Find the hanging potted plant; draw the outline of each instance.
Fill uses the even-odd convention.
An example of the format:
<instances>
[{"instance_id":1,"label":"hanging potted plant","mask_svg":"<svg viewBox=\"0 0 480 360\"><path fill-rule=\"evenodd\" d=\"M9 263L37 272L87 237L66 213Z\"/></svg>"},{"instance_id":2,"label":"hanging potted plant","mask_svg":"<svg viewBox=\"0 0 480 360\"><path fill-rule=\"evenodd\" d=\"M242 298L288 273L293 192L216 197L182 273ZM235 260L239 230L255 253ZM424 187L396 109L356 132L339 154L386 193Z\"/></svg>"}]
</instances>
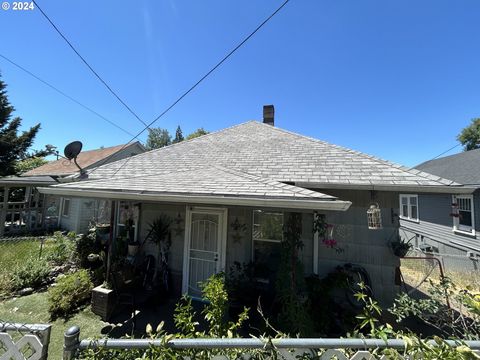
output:
<instances>
[{"instance_id":1,"label":"hanging potted plant","mask_svg":"<svg viewBox=\"0 0 480 360\"><path fill-rule=\"evenodd\" d=\"M138 241L135 237L134 219L127 219L125 222L126 234L128 242L128 256L136 256L140 247L140 243Z\"/></svg>"},{"instance_id":2,"label":"hanging potted plant","mask_svg":"<svg viewBox=\"0 0 480 360\"><path fill-rule=\"evenodd\" d=\"M395 255L401 258L405 257L410 249L412 248L412 246L409 241L403 241L399 236L396 241L391 242L391 247Z\"/></svg>"}]
</instances>

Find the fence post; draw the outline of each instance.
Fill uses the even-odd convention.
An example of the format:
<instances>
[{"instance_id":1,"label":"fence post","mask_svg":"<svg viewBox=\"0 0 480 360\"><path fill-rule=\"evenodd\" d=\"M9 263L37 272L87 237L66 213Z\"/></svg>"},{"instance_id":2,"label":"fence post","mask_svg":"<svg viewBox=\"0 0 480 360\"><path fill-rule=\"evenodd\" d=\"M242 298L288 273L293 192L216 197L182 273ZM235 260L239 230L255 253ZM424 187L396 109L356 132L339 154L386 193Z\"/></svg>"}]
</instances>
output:
<instances>
[{"instance_id":1,"label":"fence post","mask_svg":"<svg viewBox=\"0 0 480 360\"><path fill-rule=\"evenodd\" d=\"M77 326L71 326L64 334L63 359L64 360L69 360L73 359L80 343L79 336L80 338L80 328Z\"/></svg>"}]
</instances>

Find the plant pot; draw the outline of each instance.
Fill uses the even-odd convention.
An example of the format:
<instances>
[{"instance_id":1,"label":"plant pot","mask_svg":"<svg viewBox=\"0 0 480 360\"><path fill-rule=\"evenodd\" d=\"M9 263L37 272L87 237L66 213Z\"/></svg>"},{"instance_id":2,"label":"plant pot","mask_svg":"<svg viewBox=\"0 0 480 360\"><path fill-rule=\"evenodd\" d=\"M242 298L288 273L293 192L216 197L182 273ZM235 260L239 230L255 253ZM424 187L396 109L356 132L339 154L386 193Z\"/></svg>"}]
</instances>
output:
<instances>
[{"instance_id":1,"label":"plant pot","mask_svg":"<svg viewBox=\"0 0 480 360\"><path fill-rule=\"evenodd\" d=\"M102 244L103 245L109 240L110 234L110 225L97 225L96 230L96 235Z\"/></svg>"},{"instance_id":2,"label":"plant pot","mask_svg":"<svg viewBox=\"0 0 480 360\"><path fill-rule=\"evenodd\" d=\"M140 246L138 245L140 244L129 244L128 247L128 256L132 256L132 257L137 255Z\"/></svg>"},{"instance_id":3,"label":"plant pot","mask_svg":"<svg viewBox=\"0 0 480 360\"><path fill-rule=\"evenodd\" d=\"M393 250L394 254L399 257L401 258L405 257L410 249L411 248L399 247L394 247Z\"/></svg>"},{"instance_id":4,"label":"plant pot","mask_svg":"<svg viewBox=\"0 0 480 360\"><path fill-rule=\"evenodd\" d=\"M108 321L114 309L116 301L116 298L114 290L105 288L101 285L96 287L92 290L92 294L91 309L93 313L100 316L103 321Z\"/></svg>"}]
</instances>

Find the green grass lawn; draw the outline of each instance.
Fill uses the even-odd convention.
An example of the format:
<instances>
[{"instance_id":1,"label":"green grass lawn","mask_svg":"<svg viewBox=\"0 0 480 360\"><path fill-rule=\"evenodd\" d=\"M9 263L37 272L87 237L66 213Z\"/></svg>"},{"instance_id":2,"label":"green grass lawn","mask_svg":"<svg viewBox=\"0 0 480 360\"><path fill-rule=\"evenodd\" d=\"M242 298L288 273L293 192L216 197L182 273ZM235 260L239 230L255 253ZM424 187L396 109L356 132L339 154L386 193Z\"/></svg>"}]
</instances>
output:
<instances>
[{"instance_id":1,"label":"green grass lawn","mask_svg":"<svg viewBox=\"0 0 480 360\"><path fill-rule=\"evenodd\" d=\"M63 337L64 331L75 324L81 328L81 339L96 337L103 337L100 330L108 324L100 320L100 318L92 313L89 306L82 310L66 321L62 319L58 319L52 322L50 319L48 311L47 292L37 293L28 296L6 300L0 303L0 321L4 321L20 323L27 323L31 324L35 323L50 324L52 325L51 339L49 347L49 359L62 359Z\"/></svg>"}]
</instances>

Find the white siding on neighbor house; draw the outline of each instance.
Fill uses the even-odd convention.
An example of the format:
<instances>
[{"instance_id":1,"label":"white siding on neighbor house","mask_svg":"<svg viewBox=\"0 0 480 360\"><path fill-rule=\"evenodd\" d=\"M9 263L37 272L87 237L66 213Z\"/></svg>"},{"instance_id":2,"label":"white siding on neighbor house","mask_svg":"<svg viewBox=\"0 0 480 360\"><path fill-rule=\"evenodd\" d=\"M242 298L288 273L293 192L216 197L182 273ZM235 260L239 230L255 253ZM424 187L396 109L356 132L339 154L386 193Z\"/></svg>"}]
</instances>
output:
<instances>
[{"instance_id":1,"label":"white siding on neighbor house","mask_svg":"<svg viewBox=\"0 0 480 360\"><path fill-rule=\"evenodd\" d=\"M453 229L452 207L452 195L448 194L418 194L419 218L418 222L401 219L400 222L401 227L400 236L405 240L412 239L412 244L418 246L423 243L437 248L439 253L456 254L466 253L466 251L473 251L480 252L480 240L479 236L480 220L480 198L478 192L475 192L473 201L474 209L475 236L456 232Z\"/></svg>"},{"instance_id":2,"label":"white siding on neighbor house","mask_svg":"<svg viewBox=\"0 0 480 360\"><path fill-rule=\"evenodd\" d=\"M73 231L78 234L87 232L90 221L94 218L95 203L95 199L85 198L72 197L68 197L69 200L70 198L69 213L68 217L63 215L63 209L60 207L59 211L60 221L59 225L62 230ZM61 205L62 201L59 202Z\"/></svg>"}]
</instances>

